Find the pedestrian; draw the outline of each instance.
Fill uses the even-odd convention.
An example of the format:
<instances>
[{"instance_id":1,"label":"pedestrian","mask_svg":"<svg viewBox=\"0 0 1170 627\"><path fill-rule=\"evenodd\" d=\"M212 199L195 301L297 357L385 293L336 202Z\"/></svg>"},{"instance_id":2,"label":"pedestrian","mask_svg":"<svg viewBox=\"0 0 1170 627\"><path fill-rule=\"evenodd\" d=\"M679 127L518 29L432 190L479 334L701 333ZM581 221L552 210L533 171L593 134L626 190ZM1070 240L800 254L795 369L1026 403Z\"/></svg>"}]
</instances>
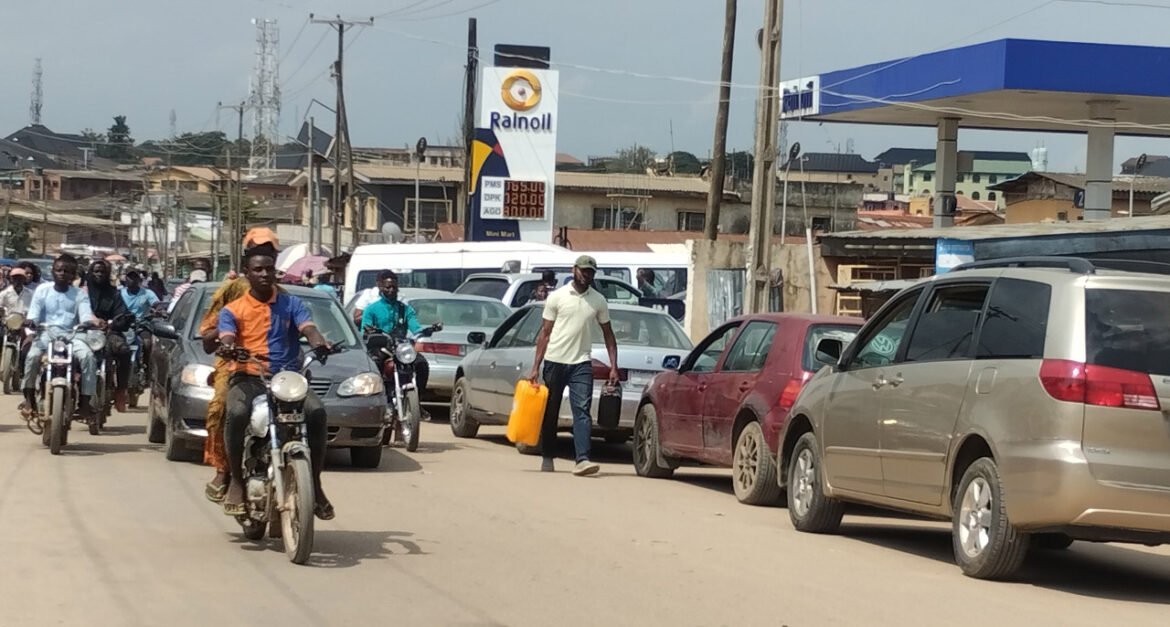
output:
<instances>
[{"instance_id":1,"label":"pedestrian","mask_svg":"<svg viewBox=\"0 0 1170 627\"><path fill-rule=\"evenodd\" d=\"M537 338L533 367L526 378L535 385L542 374L549 393L542 425L540 440L543 472L553 472L558 420L563 392L568 387L573 422L572 429L576 463L573 474L581 477L599 473L600 467L589 459L590 452L592 419L590 413L593 388L592 351L594 322L600 326L610 362L608 385L618 384L617 346L611 325L607 303L604 297L592 287L597 270L596 260L587 254L577 258L572 270L573 277L570 283L554 291L545 302L543 310L543 323Z\"/></svg>"},{"instance_id":2,"label":"pedestrian","mask_svg":"<svg viewBox=\"0 0 1170 627\"><path fill-rule=\"evenodd\" d=\"M167 294L165 284L158 272L151 272L149 281L147 287L150 290L157 296L159 300L164 300Z\"/></svg>"},{"instance_id":3,"label":"pedestrian","mask_svg":"<svg viewBox=\"0 0 1170 627\"><path fill-rule=\"evenodd\" d=\"M168 315L172 312L183 294L185 294L194 284L208 281L207 272L202 269L195 269L190 274L187 281L176 287L173 295L168 306Z\"/></svg>"}]
</instances>

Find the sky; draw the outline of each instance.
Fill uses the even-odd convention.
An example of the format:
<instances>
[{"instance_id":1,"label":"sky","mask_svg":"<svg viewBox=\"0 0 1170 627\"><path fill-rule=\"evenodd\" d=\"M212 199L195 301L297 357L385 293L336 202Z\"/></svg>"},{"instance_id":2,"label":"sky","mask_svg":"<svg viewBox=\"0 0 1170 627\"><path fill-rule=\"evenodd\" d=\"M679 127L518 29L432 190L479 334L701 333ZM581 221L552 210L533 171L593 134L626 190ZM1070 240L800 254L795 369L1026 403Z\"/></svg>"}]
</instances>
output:
<instances>
[{"instance_id":1,"label":"sky","mask_svg":"<svg viewBox=\"0 0 1170 627\"><path fill-rule=\"evenodd\" d=\"M352 140L358 146L412 146L420 135L436 145L458 136L468 16L478 18L480 50L486 61L497 42L548 46L560 77L558 149L584 159L638 144L664 155L677 148L706 157L711 150L724 12L723 0L88 0L39 0L6 6L5 63L0 64L0 83L8 88L0 104L0 132L7 133L26 125L34 59L44 59L44 125L61 132L109 128L113 115L124 114L136 140L168 137L173 109L179 133L220 129L234 135L234 113L216 110L217 102L237 103L246 98L256 50L254 18L277 19L280 28L282 132L291 136L309 109L323 128L331 129L331 113L311 103L314 98L331 105L335 94L328 70L337 50L336 33L328 26L308 23L308 16L376 17L374 25L347 32L345 82ZM1167 46L1164 25L1170 21L1170 0L786 0L781 77L793 78L1007 37ZM934 129L796 122L789 125L789 141L800 141L807 153L852 150L870 159L889 147L934 147ZM763 20L764 0L740 0L728 148L750 150L759 62L756 32ZM1049 148L1051 171L1084 171L1084 136L967 130L960 133L960 149L1027 151L1041 143ZM1170 155L1170 139L1118 138L1115 162L1143 152Z\"/></svg>"}]
</instances>

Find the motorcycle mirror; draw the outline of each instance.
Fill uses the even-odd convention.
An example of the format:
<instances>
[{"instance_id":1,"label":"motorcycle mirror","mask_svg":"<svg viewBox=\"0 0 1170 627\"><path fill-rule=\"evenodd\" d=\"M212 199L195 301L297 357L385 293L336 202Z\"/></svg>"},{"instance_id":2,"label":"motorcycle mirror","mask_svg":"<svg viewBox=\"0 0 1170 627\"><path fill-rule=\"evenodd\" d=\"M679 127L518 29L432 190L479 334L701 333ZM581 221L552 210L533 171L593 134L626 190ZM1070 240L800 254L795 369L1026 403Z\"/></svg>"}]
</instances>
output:
<instances>
[{"instance_id":1,"label":"motorcycle mirror","mask_svg":"<svg viewBox=\"0 0 1170 627\"><path fill-rule=\"evenodd\" d=\"M175 340L179 339L178 333L173 325L162 321L154 321L151 326L151 331L154 336L162 339Z\"/></svg>"}]
</instances>

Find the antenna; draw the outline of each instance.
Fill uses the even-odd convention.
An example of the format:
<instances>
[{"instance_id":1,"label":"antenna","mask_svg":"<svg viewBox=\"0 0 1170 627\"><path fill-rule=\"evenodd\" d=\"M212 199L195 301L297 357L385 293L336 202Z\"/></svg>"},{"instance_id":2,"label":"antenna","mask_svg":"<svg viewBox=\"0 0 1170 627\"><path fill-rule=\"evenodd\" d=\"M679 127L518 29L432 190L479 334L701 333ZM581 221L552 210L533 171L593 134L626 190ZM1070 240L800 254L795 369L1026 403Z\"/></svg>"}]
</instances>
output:
<instances>
[{"instance_id":1,"label":"antenna","mask_svg":"<svg viewBox=\"0 0 1170 627\"><path fill-rule=\"evenodd\" d=\"M32 91L30 100L29 115L29 125L40 125L43 105L43 81L42 58L36 58L32 78Z\"/></svg>"},{"instance_id":2,"label":"antenna","mask_svg":"<svg viewBox=\"0 0 1170 627\"><path fill-rule=\"evenodd\" d=\"M170 138L173 139L177 137L177 115L175 109L172 108L170 111L169 118Z\"/></svg>"},{"instance_id":3,"label":"antenna","mask_svg":"<svg viewBox=\"0 0 1170 627\"><path fill-rule=\"evenodd\" d=\"M280 96L278 51L279 47L279 31L276 20L268 19L254 19L257 46L255 71L253 75L250 102L253 114L253 136L249 169L254 173L271 169L273 161L273 146L279 143Z\"/></svg>"}]
</instances>

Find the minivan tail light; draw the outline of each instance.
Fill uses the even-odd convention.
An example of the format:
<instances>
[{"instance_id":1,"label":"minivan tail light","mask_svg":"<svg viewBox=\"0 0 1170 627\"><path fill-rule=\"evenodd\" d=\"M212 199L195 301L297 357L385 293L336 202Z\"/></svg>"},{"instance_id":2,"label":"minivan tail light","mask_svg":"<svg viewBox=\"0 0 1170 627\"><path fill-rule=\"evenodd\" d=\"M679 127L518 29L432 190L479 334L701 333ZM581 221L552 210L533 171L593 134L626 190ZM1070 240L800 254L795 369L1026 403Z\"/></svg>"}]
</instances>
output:
<instances>
[{"instance_id":1,"label":"minivan tail light","mask_svg":"<svg viewBox=\"0 0 1170 627\"><path fill-rule=\"evenodd\" d=\"M1040 376L1042 385L1051 397L1057 400L1104 407L1119 407L1142 410L1160 410L1160 404L1156 390L1149 375L1145 373L1097 365L1091 365L1065 360L1044 360L1041 365Z\"/></svg>"},{"instance_id":2,"label":"minivan tail light","mask_svg":"<svg viewBox=\"0 0 1170 627\"><path fill-rule=\"evenodd\" d=\"M604 381L609 379L610 370L610 366L597 359L593 359L591 362L593 379ZM619 368L618 370L619 376L619 381L627 381L628 377L628 370Z\"/></svg>"}]
</instances>

